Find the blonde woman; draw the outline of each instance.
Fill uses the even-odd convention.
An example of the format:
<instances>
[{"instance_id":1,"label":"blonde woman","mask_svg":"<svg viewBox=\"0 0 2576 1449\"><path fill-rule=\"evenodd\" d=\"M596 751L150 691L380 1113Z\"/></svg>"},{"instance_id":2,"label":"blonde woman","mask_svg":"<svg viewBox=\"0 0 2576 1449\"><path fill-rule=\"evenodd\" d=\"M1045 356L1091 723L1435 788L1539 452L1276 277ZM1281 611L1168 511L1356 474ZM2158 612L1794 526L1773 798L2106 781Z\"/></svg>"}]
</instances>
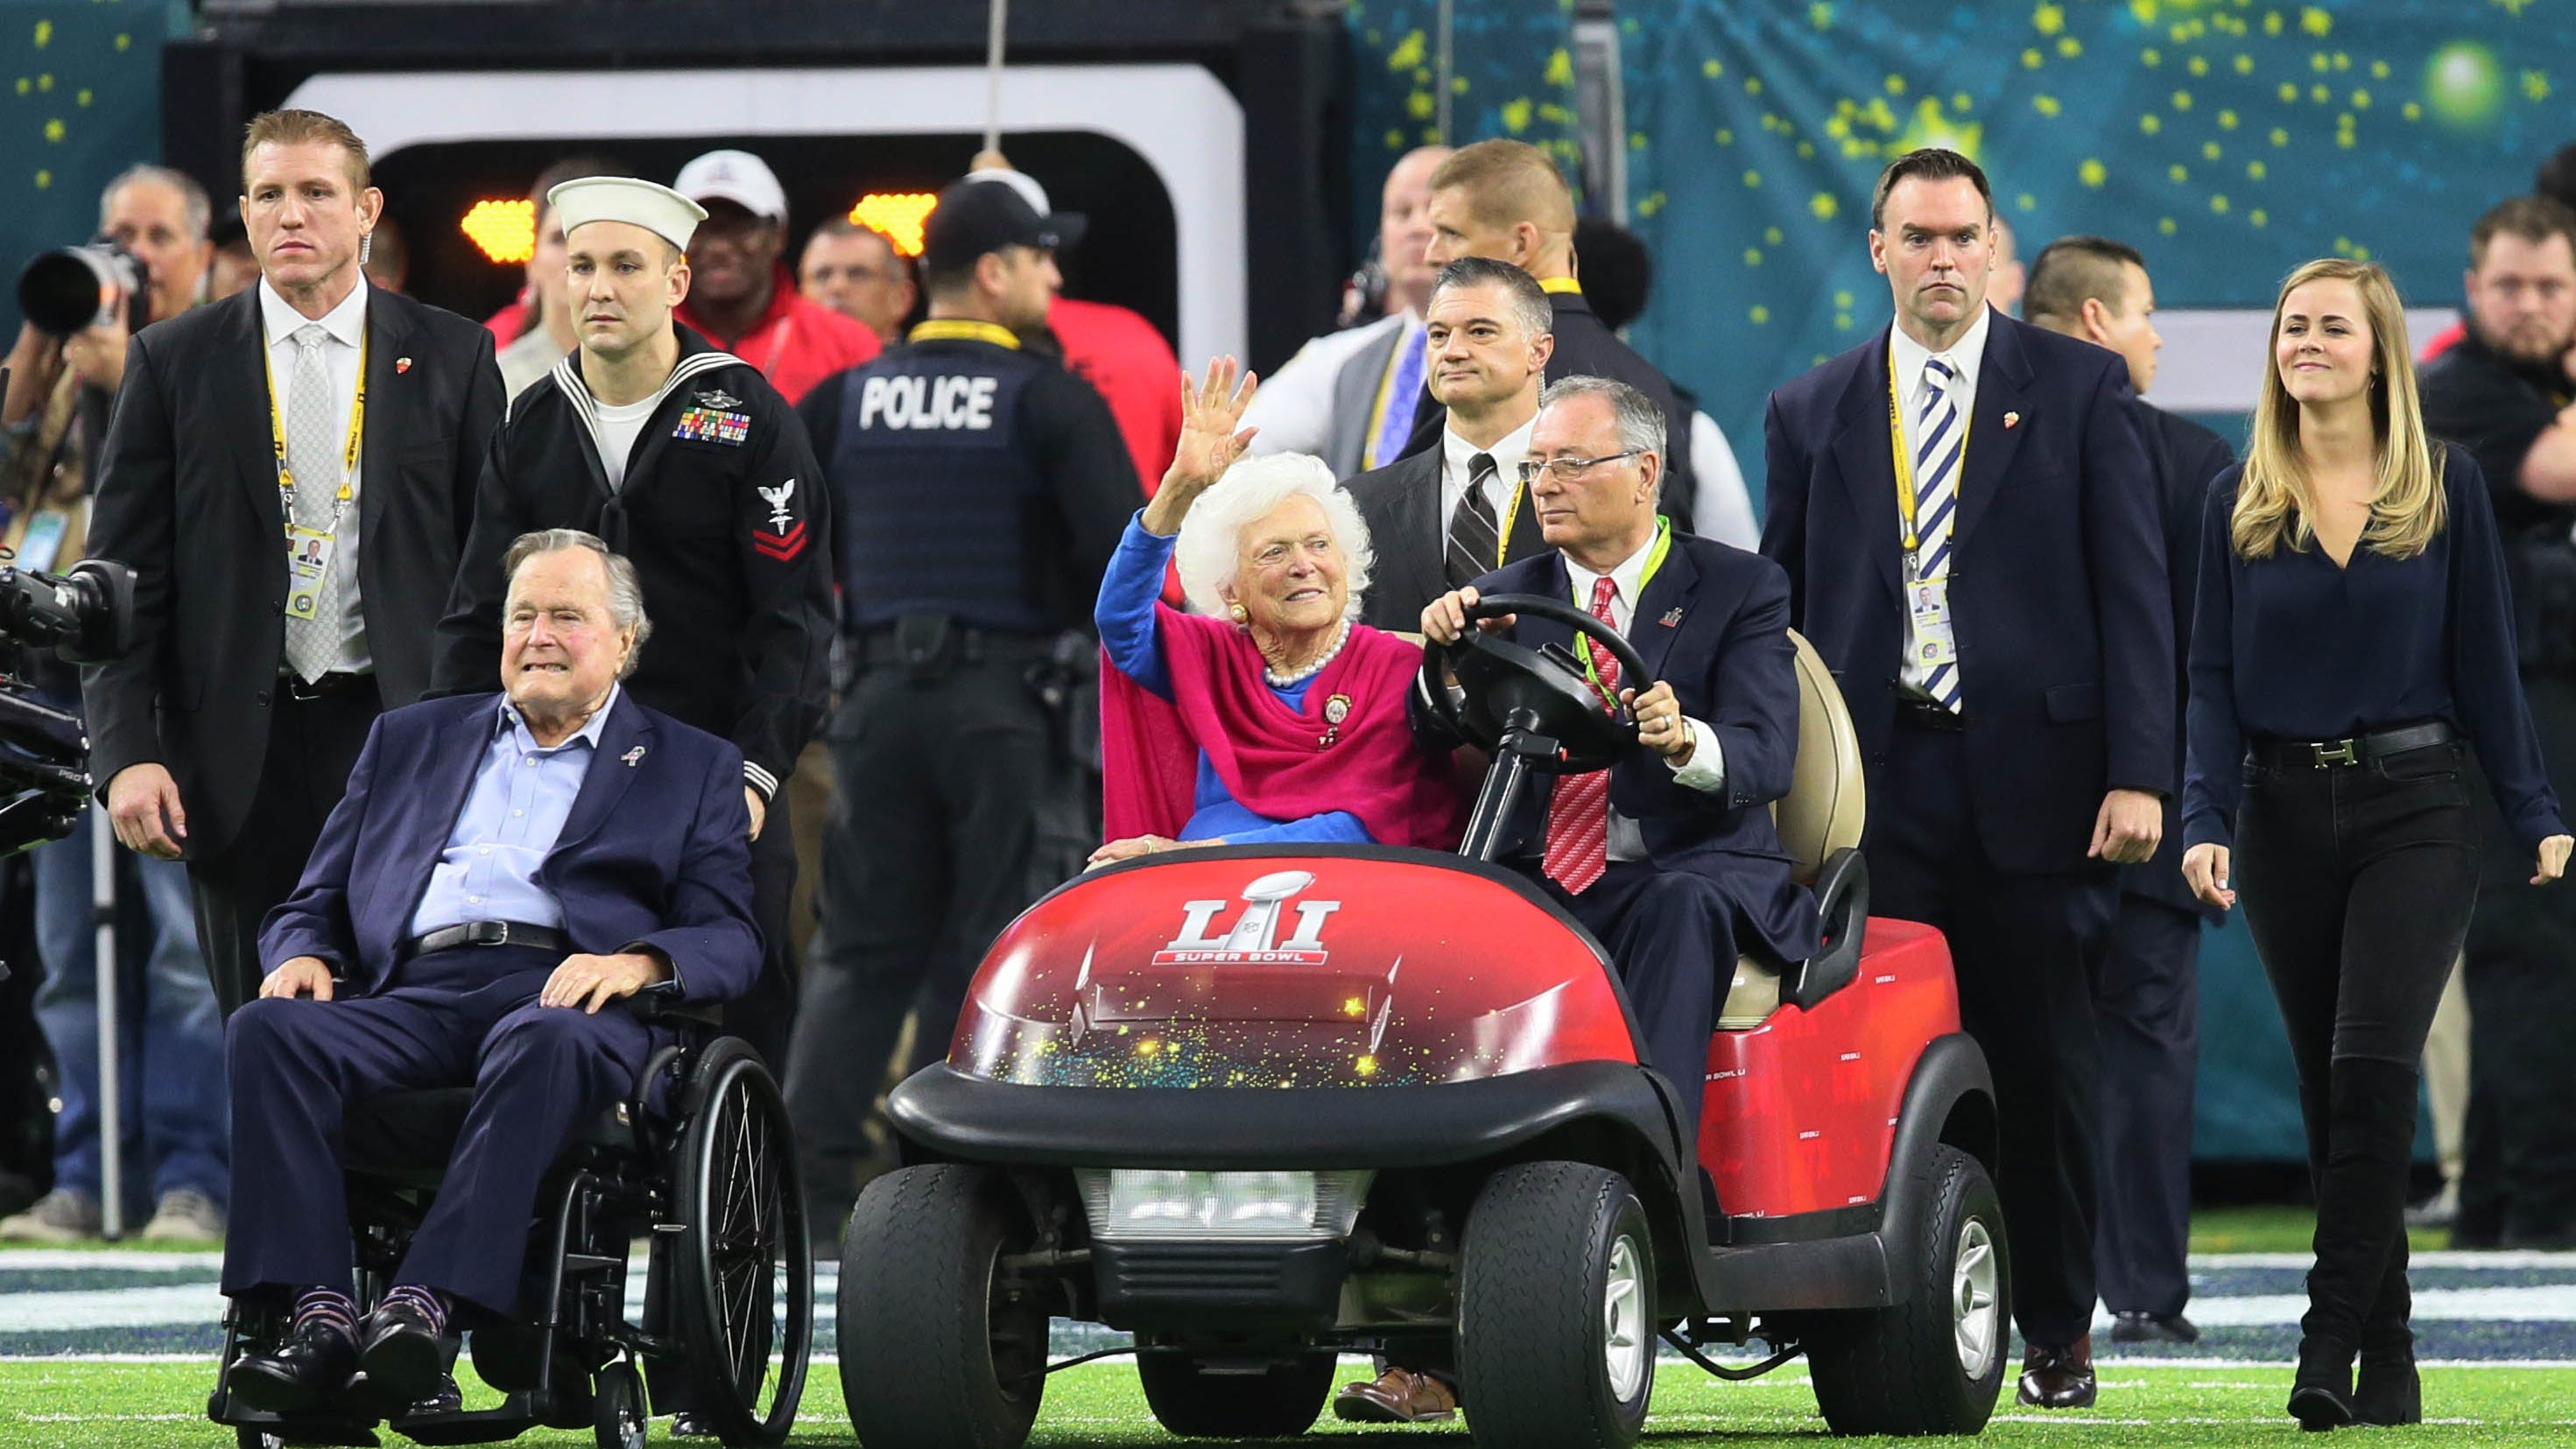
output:
<instances>
[{"instance_id":1,"label":"blonde woman","mask_svg":"<svg viewBox=\"0 0 2576 1449\"><path fill-rule=\"evenodd\" d=\"M2476 833L2464 786L2465 746L2473 747L2506 822L2535 857L2533 885L2558 879L2574 845L2546 776L2520 687L2502 558L2486 485L2468 454L2425 436L2398 295L2379 266L2324 258L2293 271L2276 304L2272 351L2246 462L2215 480L2206 521L2190 676L2183 871L2198 897L2224 910L2238 899L2282 1012L2297 1069L2318 1211L2299 1364L2287 1411L2307 1429L2420 1421L2402 1216L2415 1127L2417 1070L2430 1019L2476 903Z\"/></svg>"}]
</instances>

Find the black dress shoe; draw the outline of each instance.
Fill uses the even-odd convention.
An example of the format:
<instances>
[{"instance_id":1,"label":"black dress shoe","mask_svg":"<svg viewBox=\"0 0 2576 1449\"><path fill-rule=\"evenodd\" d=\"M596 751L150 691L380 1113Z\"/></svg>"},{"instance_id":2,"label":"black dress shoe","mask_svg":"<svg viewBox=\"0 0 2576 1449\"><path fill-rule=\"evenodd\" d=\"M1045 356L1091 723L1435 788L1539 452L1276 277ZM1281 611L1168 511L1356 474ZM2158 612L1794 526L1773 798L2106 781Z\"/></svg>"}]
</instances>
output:
<instances>
[{"instance_id":1,"label":"black dress shoe","mask_svg":"<svg viewBox=\"0 0 2576 1449\"><path fill-rule=\"evenodd\" d=\"M297 1412L339 1394L348 1384L357 1364L357 1352L348 1334L336 1326L319 1320L308 1320L290 1329L284 1341L271 1353L247 1355L235 1361L225 1380L229 1395L251 1409L278 1414Z\"/></svg>"},{"instance_id":2,"label":"black dress shoe","mask_svg":"<svg viewBox=\"0 0 2576 1449\"><path fill-rule=\"evenodd\" d=\"M2097 1402L2097 1380L2090 1354L2090 1334L2065 1347L2029 1346L2018 1384L2018 1400L2022 1404L2045 1409L2090 1408Z\"/></svg>"},{"instance_id":3,"label":"black dress shoe","mask_svg":"<svg viewBox=\"0 0 2576 1449\"><path fill-rule=\"evenodd\" d=\"M2200 1331L2182 1314L2154 1315L2141 1312L2124 1311L2115 1314L2111 1337L2114 1343L2137 1343L2160 1342L2178 1344L2194 1344L2200 1340Z\"/></svg>"},{"instance_id":4,"label":"black dress shoe","mask_svg":"<svg viewBox=\"0 0 2576 1449\"><path fill-rule=\"evenodd\" d=\"M438 1393L448 1362L443 1340L426 1316L409 1304L398 1300L380 1304L363 1325L359 1361L376 1396L383 1402L408 1405L432 1398Z\"/></svg>"}]
</instances>

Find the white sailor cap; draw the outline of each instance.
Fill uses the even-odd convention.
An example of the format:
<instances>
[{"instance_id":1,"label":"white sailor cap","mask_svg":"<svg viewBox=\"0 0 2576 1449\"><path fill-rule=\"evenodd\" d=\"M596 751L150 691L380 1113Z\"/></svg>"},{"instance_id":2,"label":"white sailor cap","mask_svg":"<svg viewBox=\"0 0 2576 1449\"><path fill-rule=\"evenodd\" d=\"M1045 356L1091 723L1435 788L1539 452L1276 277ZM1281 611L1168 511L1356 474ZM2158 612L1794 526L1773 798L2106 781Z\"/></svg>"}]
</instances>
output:
<instances>
[{"instance_id":1,"label":"white sailor cap","mask_svg":"<svg viewBox=\"0 0 2576 1449\"><path fill-rule=\"evenodd\" d=\"M637 178L594 176L565 181L548 192L548 205L554 209L567 236L582 225L598 221L619 221L645 228L685 251L696 227L708 215L703 207L669 187Z\"/></svg>"}]
</instances>

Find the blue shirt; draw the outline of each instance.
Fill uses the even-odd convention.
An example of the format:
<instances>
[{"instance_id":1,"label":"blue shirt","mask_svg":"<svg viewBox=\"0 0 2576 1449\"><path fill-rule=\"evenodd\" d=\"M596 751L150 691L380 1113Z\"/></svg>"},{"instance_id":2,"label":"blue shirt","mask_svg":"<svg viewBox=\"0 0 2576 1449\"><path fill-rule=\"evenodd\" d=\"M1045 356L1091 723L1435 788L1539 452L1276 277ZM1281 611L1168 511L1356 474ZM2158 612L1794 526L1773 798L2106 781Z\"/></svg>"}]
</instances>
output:
<instances>
[{"instance_id":1,"label":"blue shirt","mask_svg":"<svg viewBox=\"0 0 2576 1449\"><path fill-rule=\"evenodd\" d=\"M2449 723L2471 743L2506 823L2527 847L2565 830L2520 684L2509 590L2487 485L2467 452L2445 447L2445 525L2422 554L2397 560L2358 544L2340 569L2313 538L2305 549L2278 548L2266 559L2246 560L2232 546L2232 521L2243 465L2222 472L2212 484L2203 525L2198 599L2189 656L2188 756L2182 813L2186 844L2231 844L2248 737L2318 742L2435 719Z\"/></svg>"},{"instance_id":2,"label":"blue shirt","mask_svg":"<svg viewBox=\"0 0 2576 1449\"><path fill-rule=\"evenodd\" d=\"M498 920L552 927L563 925L563 911L539 874L558 839L594 761L596 746L621 688L613 685L607 699L578 732L552 748L540 746L506 697L497 708L492 740L478 766L465 802L411 922L413 935L476 920Z\"/></svg>"},{"instance_id":3,"label":"blue shirt","mask_svg":"<svg viewBox=\"0 0 2576 1449\"><path fill-rule=\"evenodd\" d=\"M1144 528L1141 511L1128 524L1105 574L1094 619L1112 665L1137 684L1164 699L1172 699L1172 683L1160 651L1155 607L1175 541ZM1259 815L1232 798L1202 749L1197 762L1194 791L1194 813L1177 838L1189 841L1221 837L1229 844L1298 841L1368 843L1372 839L1355 814L1334 810L1283 823ZM1313 676L1287 687L1269 686L1271 694L1291 713L1298 713Z\"/></svg>"}]
</instances>

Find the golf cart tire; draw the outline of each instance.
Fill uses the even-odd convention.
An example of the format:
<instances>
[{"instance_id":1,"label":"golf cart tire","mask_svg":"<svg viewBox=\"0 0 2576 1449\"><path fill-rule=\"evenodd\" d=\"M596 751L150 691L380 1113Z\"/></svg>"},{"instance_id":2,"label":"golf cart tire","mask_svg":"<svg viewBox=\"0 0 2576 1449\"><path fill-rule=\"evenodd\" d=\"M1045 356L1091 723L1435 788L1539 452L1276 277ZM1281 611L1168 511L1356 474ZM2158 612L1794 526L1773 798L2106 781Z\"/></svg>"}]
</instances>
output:
<instances>
[{"instance_id":1,"label":"golf cart tire","mask_svg":"<svg viewBox=\"0 0 2576 1449\"><path fill-rule=\"evenodd\" d=\"M2009 1366L2010 1264L1999 1200L1983 1165L1966 1153L1944 1143L1934 1149L1919 1256L1899 1301L1884 1308L1799 1315L1816 1400L1829 1427L1838 1435L1972 1435L1981 1432L1994 1408ZM1981 1372L1970 1373L1961 1346L1957 1269L1962 1236L1975 1223L1993 1259L1990 1344Z\"/></svg>"},{"instance_id":2,"label":"golf cart tire","mask_svg":"<svg viewBox=\"0 0 2576 1449\"><path fill-rule=\"evenodd\" d=\"M1018 1220L1007 1180L993 1168L941 1163L904 1169L872 1180L859 1196L844 1236L837 1316L842 1390L854 1431L867 1449L1019 1449L1029 1435L1044 1393L1047 1321L1042 1304L1002 1305L1005 1321L995 1322L1000 1257L1012 1247Z\"/></svg>"},{"instance_id":3,"label":"golf cart tire","mask_svg":"<svg viewBox=\"0 0 2576 1449\"><path fill-rule=\"evenodd\" d=\"M1638 1439L1652 1391L1657 1321L1652 1297L1655 1273L1647 1215L1629 1182L1615 1171L1579 1162L1537 1162L1504 1167L1485 1182L1465 1223L1460 1274L1457 1355L1464 1409L1478 1449L1626 1449ZM1615 1258L1624 1242L1643 1336L1634 1382L1623 1397L1613 1380L1604 1301Z\"/></svg>"},{"instance_id":4,"label":"golf cart tire","mask_svg":"<svg viewBox=\"0 0 2576 1449\"><path fill-rule=\"evenodd\" d=\"M1334 1352L1303 1353L1274 1363L1260 1374L1210 1372L1199 1358L1186 1352L1149 1352L1138 1355L1137 1366L1143 1393L1157 1421L1172 1435L1195 1438L1277 1439L1298 1436L1315 1422L1332 1387L1338 1360Z\"/></svg>"}]
</instances>

